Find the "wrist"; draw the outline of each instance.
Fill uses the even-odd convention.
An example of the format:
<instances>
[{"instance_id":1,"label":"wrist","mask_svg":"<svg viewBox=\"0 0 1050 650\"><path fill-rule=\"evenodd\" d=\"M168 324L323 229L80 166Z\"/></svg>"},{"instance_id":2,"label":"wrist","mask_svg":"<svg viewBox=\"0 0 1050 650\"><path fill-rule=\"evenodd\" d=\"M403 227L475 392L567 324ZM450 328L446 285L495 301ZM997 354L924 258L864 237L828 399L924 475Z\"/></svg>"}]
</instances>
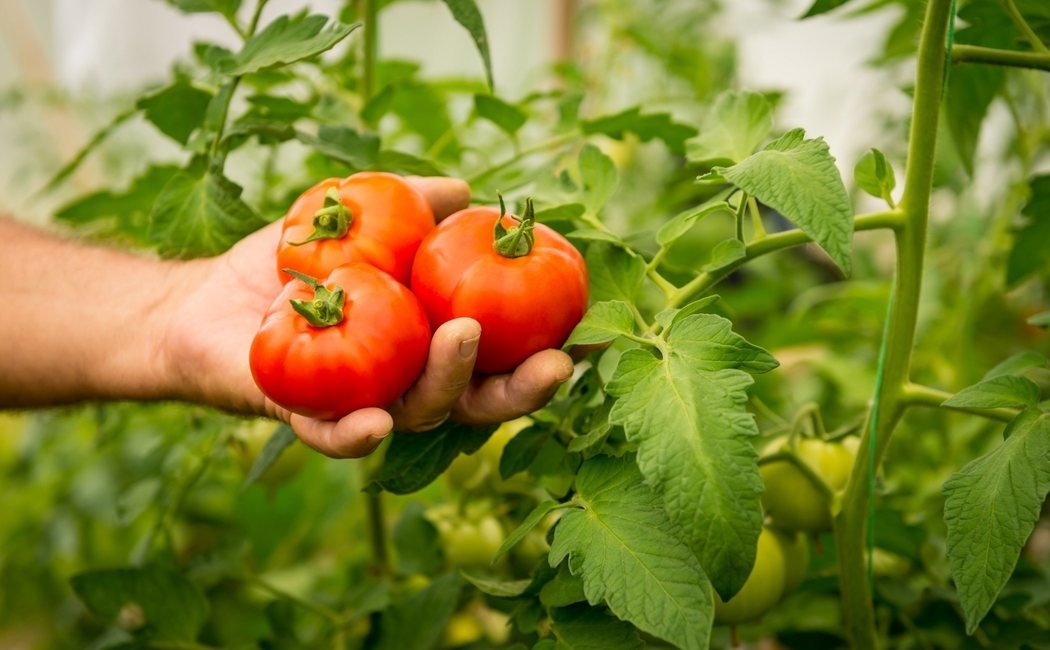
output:
<instances>
[{"instance_id":1,"label":"wrist","mask_svg":"<svg viewBox=\"0 0 1050 650\"><path fill-rule=\"evenodd\" d=\"M137 364L148 373L143 379L143 387L148 394L136 397L149 399L200 401L202 392L196 388L194 378L200 375L194 368L191 340L186 334L188 324L185 312L195 292L209 274L214 258L188 261L164 263L155 300L145 305L142 351L145 357Z\"/></svg>"}]
</instances>

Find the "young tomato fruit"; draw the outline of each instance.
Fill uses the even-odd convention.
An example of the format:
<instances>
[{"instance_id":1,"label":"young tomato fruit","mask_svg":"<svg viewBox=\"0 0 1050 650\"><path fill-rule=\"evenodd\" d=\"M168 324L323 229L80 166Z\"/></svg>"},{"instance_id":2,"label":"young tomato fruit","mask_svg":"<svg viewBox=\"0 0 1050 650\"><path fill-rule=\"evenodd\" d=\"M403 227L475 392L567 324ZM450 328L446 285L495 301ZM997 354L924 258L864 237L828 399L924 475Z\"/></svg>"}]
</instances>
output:
<instances>
[{"instance_id":1,"label":"young tomato fruit","mask_svg":"<svg viewBox=\"0 0 1050 650\"><path fill-rule=\"evenodd\" d=\"M777 604L785 592L787 574L785 568L785 557L783 547L772 530L764 527L758 539L756 558L751 572L743 586L728 602L723 602L719 596L715 594L715 623L720 624L736 625L758 619Z\"/></svg>"},{"instance_id":2,"label":"young tomato fruit","mask_svg":"<svg viewBox=\"0 0 1050 650\"><path fill-rule=\"evenodd\" d=\"M266 314L250 349L250 365L255 381L264 394L279 405L296 413L322 419L337 419L362 407L385 407L411 386L423 369L429 346L430 332L425 313L411 292L388 275L366 264L356 263L338 267L321 283L303 274L292 272L296 279L286 285Z\"/></svg>"},{"instance_id":3,"label":"young tomato fruit","mask_svg":"<svg viewBox=\"0 0 1050 650\"><path fill-rule=\"evenodd\" d=\"M527 200L525 213L521 219L506 214L501 202L501 210L487 207L462 210L445 220L426 237L420 247L412 270L411 287L422 303L433 328L456 317L472 317L480 323L482 332L475 369L481 373L500 373L510 371L531 355L543 349L560 347L585 313L588 296L588 279L586 267L580 254L566 239L545 225L535 223L531 199Z\"/></svg>"},{"instance_id":4,"label":"young tomato fruit","mask_svg":"<svg viewBox=\"0 0 1050 650\"><path fill-rule=\"evenodd\" d=\"M761 465L760 470L765 485L762 500L764 510L777 527L792 531L819 532L830 530L832 524L831 499L826 491L789 460L773 460ZM794 453L833 494L845 488L857 449L857 438L847 438L839 442L828 442L813 438L806 438L798 441ZM764 450L762 455L766 457L788 451L789 442L786 436L771 442Z\"/></svg>"},{"instance_id":5,"label":"young tomato fruit","mask_svg":"<svg viewBox=\"0 0 1050 650\"><path fill-rule=\"evenodd\" d=\"M407 284L415 253L421 241L434 226L433 212L423 195L397 175L379 172L361 172L344 179L333 178L322 181L306 191L293 204L285 217L277 253L278 271L283 281L288 282L292 277L283 269L291 269L313 277L326 277L335 267L352 262L365 262L388 273L403 284Z\"/></svg>"}]
</instances>

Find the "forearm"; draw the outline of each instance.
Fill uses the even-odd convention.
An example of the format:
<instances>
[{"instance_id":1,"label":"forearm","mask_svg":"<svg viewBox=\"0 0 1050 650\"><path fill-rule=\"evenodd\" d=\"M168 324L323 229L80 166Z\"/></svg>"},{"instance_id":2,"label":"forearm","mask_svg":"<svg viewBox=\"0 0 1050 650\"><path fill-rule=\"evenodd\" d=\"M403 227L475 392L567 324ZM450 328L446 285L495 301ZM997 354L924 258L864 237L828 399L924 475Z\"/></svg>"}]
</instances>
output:
<instances>
[{"instance_id":1,"label":"forearm","mask_svg":"<svg viewBox=\"0 0 1050 650\"><path fill-rule=\"evenodd\" d=\"M184 263L159 261L59 238L0 217L0 302L3 306L0 321L0 407L28 407L60 404L87 399L159 399L174 396L160 349L160 327L187 268Z\"/></svg>"}]
</instances>

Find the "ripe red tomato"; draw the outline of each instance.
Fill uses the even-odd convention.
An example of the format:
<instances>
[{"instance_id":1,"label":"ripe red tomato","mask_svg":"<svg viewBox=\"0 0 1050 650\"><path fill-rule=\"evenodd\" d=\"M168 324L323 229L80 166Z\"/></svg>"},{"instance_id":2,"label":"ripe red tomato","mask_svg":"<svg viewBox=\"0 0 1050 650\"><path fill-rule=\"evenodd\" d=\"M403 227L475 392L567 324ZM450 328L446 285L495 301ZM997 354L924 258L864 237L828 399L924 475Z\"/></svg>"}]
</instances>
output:
<instances>
[{"instance_id":1,"label":"ripe red tomato","mask_svg":"<svg viewBox=\"0 0 1050 650\"><path fill-rule=\"evenodd\" d=\"M289 282L269 309L251 346L250 365L257 385L274 402L296 413L323 419L336 419L360 408L386 406L410 387L423 369L429 346L430 332L425 313L417 300L407 288L388 275L366 264L354 263L336 268L322 284L306 276Z\"/></svg>"},{"instance_id":2,"label":"ripe red tomato","mask_svg":"<svg viewBox=\"0 0 1050 650\"><path fill-rule=\"evenodd\" d=\"M456 317L472 317L480 323L482 332L475 369L481 373L498 373L510 371L531 355L543 349L560 347L585 313L588 297L588 275L582 256L565 238L543 224L535 224L530 200L521 220L490 207L464 209L446 219L425 238L418 251L412 271L411 287L422 303L433 328Z\"/></svg>"},{"instance_id":3,"label":"ripe red tomato","mask_svg":"<svg viewBox=\"0 0 1050 650\"><path fill-rule=\"evenodd\" d=\"M397 175L380 172L361 172L344 179L331 178L320 182L302 194L293 204L285 217L277 253L278 271L283 281L288 282L292 278L282 270L289 268L313 277L325 277L337 266L352 262L365 262L388 273L407 286L414 256L421 241L435 225L432 209L423 195Z\"/></svg>"}]
</instances>

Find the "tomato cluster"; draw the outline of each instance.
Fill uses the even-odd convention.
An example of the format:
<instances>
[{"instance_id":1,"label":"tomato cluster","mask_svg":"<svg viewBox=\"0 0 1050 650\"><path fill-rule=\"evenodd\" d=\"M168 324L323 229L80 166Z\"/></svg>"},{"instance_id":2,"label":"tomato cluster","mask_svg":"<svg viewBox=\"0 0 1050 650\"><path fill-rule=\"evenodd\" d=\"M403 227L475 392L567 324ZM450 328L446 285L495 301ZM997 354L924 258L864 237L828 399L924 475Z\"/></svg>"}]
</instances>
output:
<instances>
[{"instance_id":1,"label":"tomato cluster","mask_svg":"<svg viewBox=\"0 0 1050 650\"><path fill-rule=\"evenodd\" d=\"M759 537L755 562L749 576L740 591L726 603L716 597L715 619L717 623L733 625L757 620L804 581L809 563L809 549L805 534L813 535L831 530L834 499L845 488L857 449L857 438L849 438L833 441L784 435L772 441L763 449L760 470L765 486L762 502L767 522Z\"/></svg>"},{"instance_id":2,"label":"tomato cluster","mask_svg":"<svg viewBox=\"0 0 1050 650\"><path fill-rule=\"evenodd\" d=\"M535 223L531 200L521 218L490 208L464 209L437 225L427 199L403 178L390 173L362 172L343 179L327 179L310 188L295 201L285 217L276 255L277 271L285 285L266 314L250 348L250 366L257 385L273 402L298 414L324 419L337 419L359 408L387 406L414 383L425 365L432 329L453 318L472 317L483 328L475 368L478 373L506 373L541 349L561 346L587 309L587 272L582 257L568 241L545 225Z\"/></svg>"}]
</instances>

